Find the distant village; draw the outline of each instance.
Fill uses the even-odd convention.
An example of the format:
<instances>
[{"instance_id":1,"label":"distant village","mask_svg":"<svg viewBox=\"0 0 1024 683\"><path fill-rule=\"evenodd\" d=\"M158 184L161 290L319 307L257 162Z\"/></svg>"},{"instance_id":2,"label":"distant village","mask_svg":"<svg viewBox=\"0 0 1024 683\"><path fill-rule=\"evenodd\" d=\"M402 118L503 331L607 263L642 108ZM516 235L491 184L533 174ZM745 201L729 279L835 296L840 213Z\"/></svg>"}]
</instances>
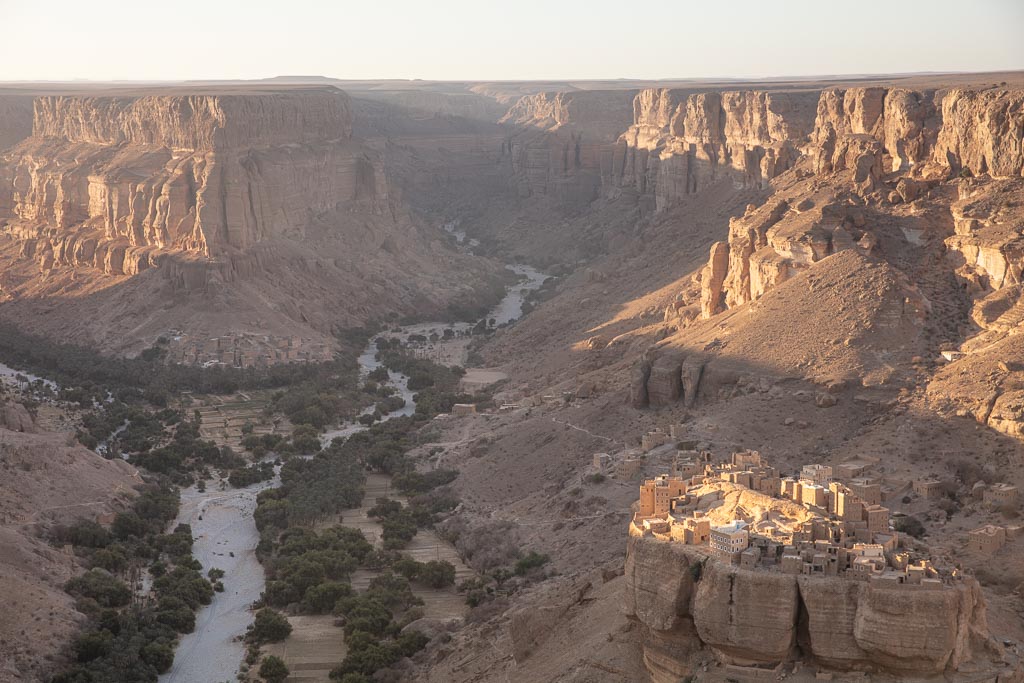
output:
<instances>
[{"instance_id":1,"label":"distant village","mask_svg":"<svg viewBox=\"0 0 1024 683\"><path fill-rule=\"evenodd\" d=\"M671 472L641 482L638 503L630 524L630 533L698 547L713 559L746 568L800 575L832 576L921 587L937 587L960 576L956 567L937 566L915 543L902 542L889 509L883 506L883 480L871 473L873 462L863 458L832 466L820 464L805 465L796 476L783 477L757 450L735 451L727 462L714 462L710 452L672 449L669 443L677 436L675 428L666 433L658 429L643 436L641 451L657 451L671 459ZM983 554L993 553L1011 540L1024 535L1024 526L985 525L968 533L968 550ZM617 459L604 452L594 455L594 470L628 480L638 476L644 456L634 451ZM1019 492L1015 486L999 483L988 486L980 482L971 493L975 498L991 508L1016 503ZM732 492L745 493L746 506L736 506L734 519L712 523L713 510ZM925 499L941 496L940 481L922 479L911 482L912 491Z\"/></svg>"},{"instance_id":2,"label":"distant village","mask_svg":"<svg viewBox=\"0 0 1024 683\"><path fill-rule=\"evenodd\" d=\"M327 344L295 336L278 337L271 335L234 332L214 337L202 335L190 336L178 330L170 330L166 336L169 361L185 365L207 367L221 366L241 368L264 367L281 363L330 361L333 357L333 351Z\"/></svg>"}]
</instances>

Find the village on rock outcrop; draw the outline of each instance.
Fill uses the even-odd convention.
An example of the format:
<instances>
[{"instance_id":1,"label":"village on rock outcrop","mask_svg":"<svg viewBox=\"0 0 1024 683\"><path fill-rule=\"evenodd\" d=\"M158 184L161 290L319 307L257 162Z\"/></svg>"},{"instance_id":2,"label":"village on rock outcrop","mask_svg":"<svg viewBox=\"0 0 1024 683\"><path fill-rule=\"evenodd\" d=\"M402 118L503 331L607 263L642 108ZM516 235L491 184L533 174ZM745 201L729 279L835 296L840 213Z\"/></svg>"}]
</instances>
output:
<instances>
[{"instance_id":1,"label":"village on rock outcrop","mask_svg":"<svg viewBox=\"0 0 1024 683\"><path fill-rule=\"evenodd\" d=\"M730 463L712 463L709 452L677 451L671 472L643 482L638 505L630 524L630 534L702 547L710 558L749 569L759 568L788 574L834 576L934 589L962 576L960 568L936 566L918 544L902 542L894 527L889 509L881 505L881 478L863 474L870 464L858 461L838 466L835 478L831 466L817 464L804 466L798 476L783 477L756 451L733 452ZM995 527L990 525L971 532L972 543L986 549L1024 535L1024 526ZM1017 487L998 483L985 492L985 500L993 505L1016 501ZM940 482L914 481L914 489L927 497ZM734 518L724 522L719 506Z\"/></svg>"}]
</instances>

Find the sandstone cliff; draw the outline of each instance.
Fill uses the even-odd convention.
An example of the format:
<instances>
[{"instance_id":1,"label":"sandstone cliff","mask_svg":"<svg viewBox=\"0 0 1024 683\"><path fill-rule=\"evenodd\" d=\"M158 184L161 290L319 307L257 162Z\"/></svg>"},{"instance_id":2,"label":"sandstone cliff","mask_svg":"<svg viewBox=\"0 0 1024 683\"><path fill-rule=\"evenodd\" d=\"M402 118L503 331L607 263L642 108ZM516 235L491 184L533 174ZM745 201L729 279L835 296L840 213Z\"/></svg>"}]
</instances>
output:
<instances>
[{"instance_id":1,"label":"sandstone cliff","mask_svg":"<svg viewBox=\"0 0 1024 683\"><path fill-rule=\"evenodd\" d=\"M44 269L55 264L95 266L110 274L133 274L152 265L161 250L178 250L211 257L277 236L302 236L314 217L360 199L373 203L378 211L386 210L387 192L381 170L363 151L349 144L352 120L347 96L336 90L254 96L232 95L151 96L136 98L37 97L32 136L5 155L0 183L0 211L11 213L10 232L27 243L25 256L36 258Z\"/></svg>"},{"instance_id":2,"label":"sandstone cliff","mask_svg":"<svg viewBox=\"0 0 1024 683\"><path fill-rule=\"evenodd\" d=\"M664 89L647 89L638 94L634 102L633 125L621 138L611 177L613 184L635 188L639 193L653 195L656 209L664 209L683 195L696 192L719 177L728 177L744 187L765 187L772 178L791 167L799 157L799 147L812 128L817 93L772 93L761 91L699 92Z\"/></svg>"},{"instance_id":3,"label":"sandstone cliff","mask_svg":"<svg viewBox=\"0 0 1024 683\"><path fill-rule=\"evenodd\" d=\"M831 669L875 671L897 675L954 672L969 662L971 667L999 661L998 647L989 641L981 592L975 580L968 578L934 591L907 586L883 588L871 583L835 578L799 577L760 570L743 570L708 558L694 547L635 536L628 543L624 612L642 626L646 645L655 651L644 662L657 665L654 674L671 670L682 676L688 671L687 659L694 648L693 635L721 661L742 666L769 665L800 658Z\"/></svg>"},{"instance_id":4,"label":"sandstone cliff","mask_svg":"<svg viewBox=\"0 0 1024 683\"><path fill-rule=\"evenodd\" d=\"M1001 91L974 92L955 90L939 96L934 91L873 88L822 91L809 143L803 148L807 159L803 172L829 179L829 184L791 184L767 204L730 223L729 240L714 248L702 280L702 313L704 318L759 297L768 289L790 277L793 272L838 251L855 248L869 253L878 238L865 219L864 206L912 202L929 192L941 180L959 172L1019 177L1024 169L1024 158L1019 152L1024 126L1020 106L1024 93ZM952 208L958 232L947 244L964 255L964 276L972 281L1014 282L1014 267L1021 267L1011 239L991 240L972 232L981 225L979 217L966 216L964 203Z\"/></svg>"},{"instance_id":5,"label":"sandstone cliff","mask_svg":"<svg viewBox=\"0 0 1024 683\"><path fill-rule=\"evenodd\" d=\"M552 196L557 204L569 210L580 210L600 196L603 183L610 177L616 139L629 125L632 118L634 90L541 93L525 96L516 101L500 121L510 130L502 148L502 154L510 163L517 192L521 197Z\"/></svg>"},{"instance_id":6,"label":"sandstone cliff","mask_svg":"<svg viewBox=\"0 0 1024 683\"><path fill-rule=\"evenodd\" d=\"M354 111L349 96L333 88L215 93L169 93L134 97L40 97L35 99L33 135L0 156L0 256L6 264L0 294L10 318L39 332L69 335L114 350L137 349L172 327L214 336L233 330L314 337L392 314L424 315L469 303L490 284L495 266L446 248L438 231L418 224L392 186L381 149L353 137ZM63 312L63 324L54 331L37 306L65 308L70 293L80 298Z\"/></svg>"}]
</instances>

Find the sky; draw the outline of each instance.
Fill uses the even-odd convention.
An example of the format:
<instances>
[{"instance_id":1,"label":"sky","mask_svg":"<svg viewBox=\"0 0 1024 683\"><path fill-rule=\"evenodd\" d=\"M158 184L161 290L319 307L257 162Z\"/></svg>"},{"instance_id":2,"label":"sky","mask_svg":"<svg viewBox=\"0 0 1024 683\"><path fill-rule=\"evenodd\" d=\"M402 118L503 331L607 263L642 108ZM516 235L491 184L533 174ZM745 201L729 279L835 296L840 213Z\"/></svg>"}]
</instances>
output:
<instances>
[{"instance_id":1,"label":"sky","mask_svg":"<svg viewBox=\"0 0 1024 683\"><path fill-rule=\"evenodd\" d=\"M850 3L831 0L615 0L415 0L92 0L0 0L0 80L135 80L254 79L285 75L316 75L347 79L507 80L646 79L725 77L741 78L933 71L976 71L1024 69L1024 0L858 0Z\"/></svg>"}]
</instances>

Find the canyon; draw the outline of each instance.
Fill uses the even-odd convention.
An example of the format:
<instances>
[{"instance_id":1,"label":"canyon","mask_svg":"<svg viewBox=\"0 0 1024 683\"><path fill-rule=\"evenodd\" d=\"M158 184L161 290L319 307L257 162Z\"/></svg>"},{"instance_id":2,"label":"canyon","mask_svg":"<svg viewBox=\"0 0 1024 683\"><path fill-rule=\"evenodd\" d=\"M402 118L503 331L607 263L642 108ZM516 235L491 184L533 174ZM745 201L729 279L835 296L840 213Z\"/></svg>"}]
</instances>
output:
<instances>
[{"instance_id":1,"label":"canyon","mask_svg":"<svg viewBox=\"0 0 1024 683\"><path fill-rule=\"evenodd\" d=\"M796 680L863 674L874 680L1022 680L1021 542L988 559L966 550L965 533L982 522L1013 523L971 500L964 462L1019 487L1024 485L1024 347L1020 344L1024 259L1024 77L1013 73L757 82L424 83L325 82L0 90L0 317L26 330L117 355L137 355L163 335L296 337L344 353L346 331L433 320L440 325L479 316L516 283L503 264L527 263L550 274L523 318L474 345L473 365L505 375L493 399L507 409L434 422L411 451L422 469L455 468L460 520L471 527L505 524L500 533L551 556L551 576L480 610L402 669L409 680L752 680L782 672ZM871 456L891 492L893 509L921 521L934 551L956 559L968 576L954 588L940 591L884 589L873 584L755 572L708 562L682 547L626 533L637 476L593 477L594 454L635 459L653 477L666 462L636 453L641 435L672 425L683 443L724 457L742 447L762 449L784 468ZM924 474L951 484L948 509L917 495L909 484ZM0 413L0 433L36 439L32 418L13 406Z\"/></svg>"},{"instance_id":2,"label":"canyon","mask_svg":"<svg viewBox=\"0 0 1024 683\"><path fill-rule=\"evenodd\" d=\"M353 113L350 98L338 90L299 89L262 93L228 92L125 96L42 96L34 98L32 133L4 154L0 199L5 266L2 287L6 315L32 329L118 351L140 350L172 327L216 336L232 331L327 340L338 330L358 327L384 315L439 312L466 304L501 281L498 266L445 249L441 234L415 224L406 207L394 196L379 151L352 138ZM60 333L46 327L38 307L43 300L62 312L49 320L80 318ZM113 321L132 318L128 330Z\"/></svg>"}]
</instances>

